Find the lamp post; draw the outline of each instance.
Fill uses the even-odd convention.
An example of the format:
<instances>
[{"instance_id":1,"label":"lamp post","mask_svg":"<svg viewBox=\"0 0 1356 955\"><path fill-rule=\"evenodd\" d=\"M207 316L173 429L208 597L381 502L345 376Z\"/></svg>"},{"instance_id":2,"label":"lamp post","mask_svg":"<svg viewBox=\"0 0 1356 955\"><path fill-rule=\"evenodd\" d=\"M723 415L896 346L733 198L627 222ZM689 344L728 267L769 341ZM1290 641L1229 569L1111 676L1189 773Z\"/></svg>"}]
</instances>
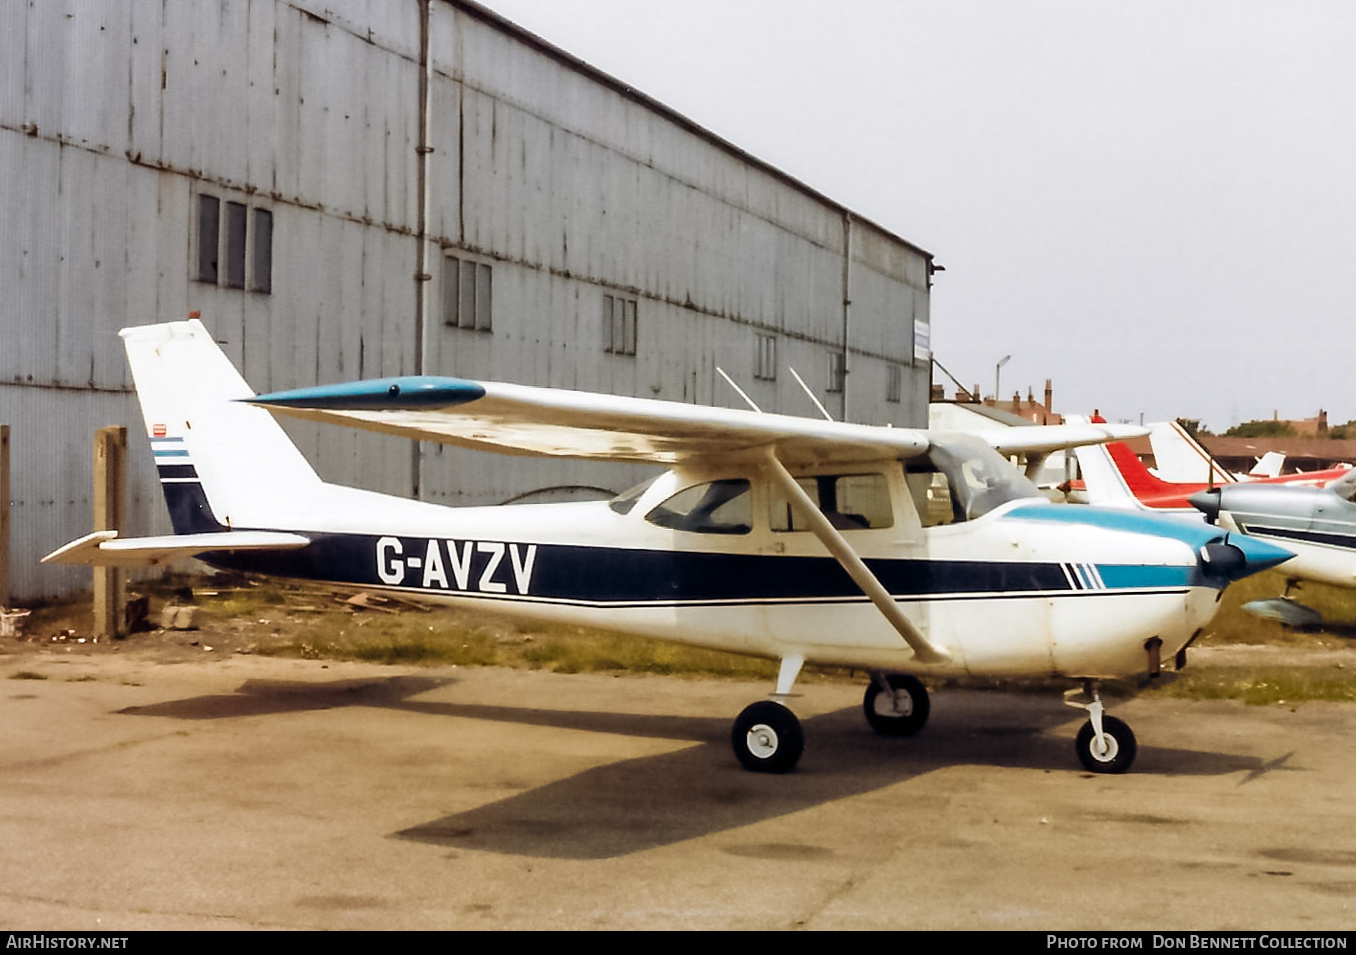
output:
<instances>
[{"instance_id":1,"label":"lamp post","mask_svg":"<svg viewBox=\"0 0 1356 955\"><path fill-rule=\"evenodd\" d=\"M995 371L995 390L994 394L995 400L995 407L1001 404L1000 379L1001 368L1013 357L1009 354L1000 359L996 364Z\"/></svg>"}]
</instances>

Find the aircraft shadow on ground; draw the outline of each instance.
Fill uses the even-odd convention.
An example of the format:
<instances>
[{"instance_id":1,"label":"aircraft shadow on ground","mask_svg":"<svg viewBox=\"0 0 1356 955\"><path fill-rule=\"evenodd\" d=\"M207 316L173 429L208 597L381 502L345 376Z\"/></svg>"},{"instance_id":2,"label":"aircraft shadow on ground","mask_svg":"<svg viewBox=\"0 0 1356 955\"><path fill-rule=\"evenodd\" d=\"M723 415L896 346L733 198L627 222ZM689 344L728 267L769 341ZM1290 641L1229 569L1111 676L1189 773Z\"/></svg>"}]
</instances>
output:
<instances>
[{"instance_id":1,"label":"aircraft shadow on ground","mask_svg":"<svg viewBox=\"0 0 1356 955\"><path fill-rule=\"evenodd\" d=\"M149 705L128 707L117 712L122 714L166 717L191 720L245 717L356 706L389 706L409 697L436 689L454 681L444 678L398 676L389 678L341 680L331 682L248 680L234 693L203 696Z\"/></svg>"},{"instance_id":2,"label":"aircraft shadow on ground","mask_svg":"<svg viewBox=\"0 0 1356 955\"><path fill-rule=\"evenodd\" d=\"M951 766L969 765L1080 773L1070 734L1052 735L1051 730L1077 720L1079 715L1043 697L997 692L956 691L937 695L930 724L915 738L884 738L870 732L857 706L805 719L806 753L795 772L780 776L749 773L738 765L728 740L733 713L716 717L665 716L416 700L411 698L454 682L445 678L399 677L322 683L250 680L236 694L207 696L125 709L121 713L187 719L220 719L356 706L387 708L439 717L484 720L631 736L691 741L700 744L679 751L603 765L508 798L396 832L396 837L445 847L549 858L593 859L617 857L748 825L892 786ZM1135 772L1168 775L1218 775L1267 769L1256 757L1145 745L1142 740Z\"/></svg>"}]
</instances>

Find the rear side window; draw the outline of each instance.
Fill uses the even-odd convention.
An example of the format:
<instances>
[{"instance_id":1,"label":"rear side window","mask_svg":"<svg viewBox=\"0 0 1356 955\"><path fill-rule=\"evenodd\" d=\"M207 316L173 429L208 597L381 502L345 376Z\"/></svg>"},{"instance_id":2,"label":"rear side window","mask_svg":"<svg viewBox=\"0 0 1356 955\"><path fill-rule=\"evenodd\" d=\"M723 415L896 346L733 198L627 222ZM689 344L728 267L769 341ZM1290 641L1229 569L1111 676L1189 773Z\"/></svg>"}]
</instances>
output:
<instances>
[{"instance_id":1,"label":"rear side window","mask_svg":"<svg viewBox=\"0 0 1356 955\"><path fill-rule=\"evenodd\" d=\"M694 533L715 534L749 534L752 528L752 507L749 481L741 479L726 479L693 486L678 492L646 514L646 520L660 527Z\"/></svg>"}]
</instances>

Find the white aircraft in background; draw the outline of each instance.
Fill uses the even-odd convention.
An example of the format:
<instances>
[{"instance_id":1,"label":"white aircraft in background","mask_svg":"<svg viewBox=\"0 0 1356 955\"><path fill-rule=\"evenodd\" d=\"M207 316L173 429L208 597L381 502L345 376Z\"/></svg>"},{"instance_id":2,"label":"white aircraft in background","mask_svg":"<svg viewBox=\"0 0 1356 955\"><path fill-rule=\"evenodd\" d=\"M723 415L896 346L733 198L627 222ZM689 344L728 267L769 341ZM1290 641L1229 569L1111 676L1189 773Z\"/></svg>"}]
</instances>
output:
<instances>
[{"instance_id":1,"label":"white aircraft in background","mask_svg":"<svg viewBox=\"0 0 1356 955\"><path fill-rule=\"evenodd\" d=\"M780 660L774 698L750 704L734 722L731 743L748 769L784 773L796 764L804 747L801 725L785 702L805 662L861 668L873 674L864 699L865 718L881 734L912 735L929 717L929 699L919 675L1064 676L1080 683L1085 698L1065 700L1090 714L1076 741L1079 759L1090 771L1121 772L1135 759L1136 740L1125 723L1104 714L1097 681L1159 672L1162 660L1185 662L1185 649L1213 615L1227 583L1285 560L1291 552L1203 524L1050 503L996 452L1033 454L1143 431L1109 426L1022 428L979 437L901 428L879 427L455 378L405 377L255 396L199 321L127 329L122 332L175 535L125 539L99 531L49 554L48 561L100 564L160 562L192 554L216 567L400 593L404 597L620 631ZM324 483L269 412L498 452L649 462L671 469L609 502L453 508Z\"/></svg>"},{"instance_id":2,"label":"white aircraft in background","mask_svg":"<svg viewBox=\"0 0 1356 955\"><path fill-rule=\"evenodd\" d=\"M1185 430L1179 422L1172 421L1149 424L1150 439L1155 461L1152 473L1161 480L1170 483L1204 483L1212 485L1281 478L1286 458L1285 452L1268 451L1258 458L1254 467L1245 474L1228 471ZM1323 472L1318 481L1333 479L1330 472ZM1302 480L1292 475L1287 481Z\"/></svg>"}]
</instances>

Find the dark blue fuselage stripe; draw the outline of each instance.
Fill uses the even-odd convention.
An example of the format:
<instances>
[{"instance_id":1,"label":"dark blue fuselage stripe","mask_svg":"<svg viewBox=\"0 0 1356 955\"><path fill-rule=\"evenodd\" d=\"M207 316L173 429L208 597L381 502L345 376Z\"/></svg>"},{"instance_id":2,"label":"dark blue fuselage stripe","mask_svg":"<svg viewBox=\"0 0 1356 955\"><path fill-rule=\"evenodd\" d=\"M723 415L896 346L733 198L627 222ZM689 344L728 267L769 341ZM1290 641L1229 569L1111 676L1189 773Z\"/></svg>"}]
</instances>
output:
<instances>
[{"instance_id":1,"label":"dark blue fuselage stripe","mask_svg":"<svg viewBox=\"0 0 1356 955\"><path fill-rule=\"evenodd\" d=\"M176 534L187 534L223 531L227 529L217 521L213 515L201 483L197 482L165 483L162 487L173 529Z\"/></svg>"},{"instance_id":2,"label":"dark blue fuselage stripe","mask_svg":"<svg viewBox=\"0 0 1356 955\"><path fill-rule=\"evenodd\" d=\"M203 557L217 566L287 577L425 592L459 593L502 599L529 597L540 601L615 606L630 605L831 602L863 601L862 592L834 558L719 554L546 544L497 544L483 548L460 541L454 554L444 539L435 540L436 573L429 566L429 540L400 537L398 549L389 543L379 554L378 542L397 540L366 535L318 534L307 548L283 552L214 552ZM1060 563L870 559L865 562L890 593L900 599L981 599L1067 595L1076 592ZM1107 565L1100 568L1105 588L1081 593L1125 591L1181 592L1200 583L1192 567ZM451 566L459 557L464 564L462 587ZM528 584L520 590L520 575Z\"/></svg>"},{"instance_id":3,"label":"dark blue fuselage stripe","mask_svg":"<svg viewBox=\"0 0 1356 955\"><path fill-rule=\"evenodd\" d=\"M157 470L158 476L162 481L168 479L194 479L198 477L195 466L190 464L163 464L157 463Z\"/></svg>"},{"instance_id":4,"label":"dark blue fuselage stripe","mask_svg":"<svg viewBox=\"0 0 1356 955\"><path fill-rule=\"evenodd\" d=\"M1312 529L1297 529L1251 524L1241 524L1242 532L1264 537L1280 538L1297 542L1323 545L1339 549L1350 550L1356 549L1356 533L1327 533Z\"/></svg>"}]
</instances>

